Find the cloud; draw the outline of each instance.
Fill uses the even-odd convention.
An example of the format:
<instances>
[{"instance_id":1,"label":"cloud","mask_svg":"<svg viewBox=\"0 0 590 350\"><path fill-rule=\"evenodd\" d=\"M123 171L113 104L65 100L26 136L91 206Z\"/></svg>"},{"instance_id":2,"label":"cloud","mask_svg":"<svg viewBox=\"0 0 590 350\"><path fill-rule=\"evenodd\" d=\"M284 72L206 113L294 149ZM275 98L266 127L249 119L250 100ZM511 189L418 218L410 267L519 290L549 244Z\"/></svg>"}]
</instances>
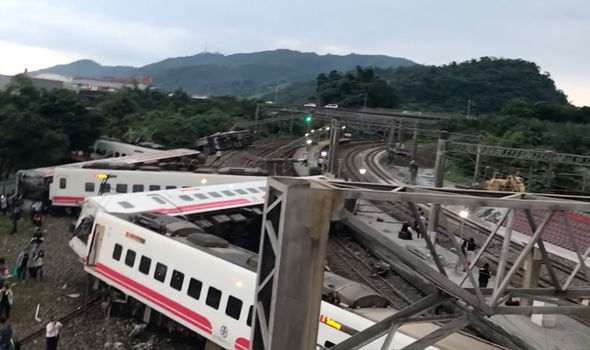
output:
<instances>
[{"instance_id":1,"label":"cloud","mask_svg":"<svg viewBox=\"0 0 590 350\"><path fill-rule=\"evenodd\" d=\"M0 52L5 53L0 56L0 73L5 74L12 75L23 72L25 68L30 71L40 69L48 66L60 64L81 58L74 53L70 53L43 48L16 44L4 41L0 41ZM39 60L40 56L44 60Z\"/></svg>"},{"instance_id":2,"label":"cloud","mask_svg":"<svg viewBox=\"0 0 590 350\"><path fill-rule=\"evenodd\" d=\"M152 25L135 21L113 19L104 15L80 12L67 7L43 2L23 2L11 0L7 0L0 3L0 40L16 43L31 47L48 48L59 51L74 51L107 64L138 64L145 63L146 57L166 57L171 52L194 40L192 36L184 30L173 26Z\"/></svg>"}]
</instances>

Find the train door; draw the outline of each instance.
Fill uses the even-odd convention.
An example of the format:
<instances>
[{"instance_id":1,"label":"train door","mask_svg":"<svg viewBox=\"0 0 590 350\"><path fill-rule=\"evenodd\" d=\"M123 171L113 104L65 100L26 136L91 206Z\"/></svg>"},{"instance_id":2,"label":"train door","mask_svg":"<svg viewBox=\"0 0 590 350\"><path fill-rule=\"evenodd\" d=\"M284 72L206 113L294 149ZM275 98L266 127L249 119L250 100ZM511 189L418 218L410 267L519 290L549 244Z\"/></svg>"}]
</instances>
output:
<instances>
[{"instance_id":1,"label":"train door","mask_svg":"<svg viewBox=\"0 0 590 350\"><path fill-rule=\"evenodd\" d=\"M92 240L88 255L87 265L92 266L96 264L102 244L105 228L103 225L97 224L96 223L94 233L92 236Z\"/></svg>"}]
</instances>

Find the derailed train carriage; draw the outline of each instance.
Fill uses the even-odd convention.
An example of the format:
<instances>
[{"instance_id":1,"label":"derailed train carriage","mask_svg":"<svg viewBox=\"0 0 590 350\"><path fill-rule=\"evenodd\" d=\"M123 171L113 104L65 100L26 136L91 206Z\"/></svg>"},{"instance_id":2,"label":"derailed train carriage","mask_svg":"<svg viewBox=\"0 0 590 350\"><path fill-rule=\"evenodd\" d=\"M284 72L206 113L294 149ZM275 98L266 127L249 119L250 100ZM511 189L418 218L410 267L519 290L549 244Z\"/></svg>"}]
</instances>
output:
<instances>
[{"instance_id":1,"label":"derailed train carriage","mask_svg":"<svg viewBox=\"0 0 590 350\"><path fill-rule=\"evenodd\" d=\"M69 245L83 259L85 271L94 276L113 298L118 292L125 295L117 300L143 306L136 315L142 315L146 323L163 316L180 324L208 341L229 349L247 350L250 346L250 331L257 262L256 254L223 238L225 232L211 232L201 216L209 212L208 221L222 223L233 220L242 228L248 219L237 214L236 209L245 216L260 215L267 183L263 180L232 185L217 185L143 193L115 195L110 198L94 197L87 199ZM387 301L370 289L326 271L317 342L317 349L328 348L372 325L377 321L392 314L393 310L385 306ZM474 338L456 334L427 349L452 350L474 349L495 350L499 348ZM410 324L396 333L392 345L400 349L415 340L410 334L420 330ZM382 349L382 337L363 347L363 349Z\"/></svg>"},{"instance_id":2,"label":"derailed train carriage","mask_svg":"<svg viewBox=\"0 0 590 350\"><path fill-rule=\"evenodd\" d=\"M251 130L235 130L237 131L220 132L198 139L196 143L196 148L204 153L212 154L218 151L232 150L246 148L252 143L253 137Z\"/></svg>"}]
</instances>

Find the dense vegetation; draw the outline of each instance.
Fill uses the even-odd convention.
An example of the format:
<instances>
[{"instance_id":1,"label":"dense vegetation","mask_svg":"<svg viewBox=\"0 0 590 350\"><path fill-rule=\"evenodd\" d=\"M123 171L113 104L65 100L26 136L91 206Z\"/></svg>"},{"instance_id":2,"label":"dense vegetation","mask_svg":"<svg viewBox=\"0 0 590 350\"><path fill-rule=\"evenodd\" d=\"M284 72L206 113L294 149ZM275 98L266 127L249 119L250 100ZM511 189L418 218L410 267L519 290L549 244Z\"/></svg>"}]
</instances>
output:
<instances>
[{"instance_id":1,"label":"dense vegetation","mask_svg":"<svg viewBox=\"0 0 590 350\"><path fill-rule=\"evenodd\" d=\"M0 91L0 179L19 169L43 166L66 162L70 150L87 150L99 135L108 136L131 142L148 141L163 144L169 147L192 147L197 138L222 130L228 130L236 121L253 119L256 103L252 100L241 100L231 97L221 97L203 100L192 99L185 93L179 90L171 94L167 94L153 90L144 91L127 89L101 96L95 109L89 110L80 102L80 96L74 91L58 89L48 91L36 89L26 77L18 74L5 91Z\"/></svg>"},{"instance_id":2,"label":"dense vegetation","mask_svg":"<svg viewBox=\"0 0 590 350\"><path fill-rule=\"evenodd\" d=\"M374 68L374 75L380 77L392 88L399 99L399 106L404 109L466 113L469 100L471 100L471 114L499 113L509 100L519 98L535 102L544 102L551 105L567 105L566 96L556 88L548 73L541 73L537 64L523 60L484 58L441 66L429 66L417 65L395 68ZM316 96L313 84L298 84L281 90L280 94L285 101L300 104L310 100L310 96ZM338 74L348 76L356 72ZM336 89L338 84L334 84Z\"/></svg>"},{"instance_id":3,"label":"dense vegetation","mask_svg":"<svg viewBox=\"0 0 590 350\"><path fill-rule=\"evenodd\" d=\"M38 91L28 79L20 75L15 77L6 90L0 93L0 179L17 169L52 164L61 160L66 156L69 149L85 149L99 134L100 117L89 112L81 103L79 97L75 92L61 89L48 91Z\"/></svg>"},{"instance_id":4,"label":"dense vegetation","mask_svg":"<svg viewBox=\"0 0 590 350\"><path fill-rule=\"evenodd\" d=\"M375 75L372 68L364 68L357 66L354 74L351 73L341 74L336 71L331 71L328 75L320 74L317 79L317 99L320 105L324 105L330 103L349 108L370 107L375 107L394 108L398 106L398 99L392 87L383 80Z\"/></svg>"}]
</instances>

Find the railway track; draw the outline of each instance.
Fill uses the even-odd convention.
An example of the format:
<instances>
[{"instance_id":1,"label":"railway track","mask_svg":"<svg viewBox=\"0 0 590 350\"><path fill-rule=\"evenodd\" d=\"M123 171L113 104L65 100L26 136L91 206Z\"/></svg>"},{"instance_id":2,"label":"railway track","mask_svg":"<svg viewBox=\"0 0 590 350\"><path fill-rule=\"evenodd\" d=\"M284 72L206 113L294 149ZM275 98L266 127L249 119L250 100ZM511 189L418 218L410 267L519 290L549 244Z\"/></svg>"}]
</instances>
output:
<instances>
[{"instance_id":1,"label":"railway track","mask_svg":"<svg viewBox=\"0 0 590 350\"><path fill-rule=\"evenodd\" d=\"M384 182L392 184L399 184L399 182L393 179L377 165L379 155L386 148L383 146L364 146L349 151L344 161L351 179L358 181L364 180L369 181ZM413 222L414 218L409 208L402 203L397 202L380 202L374 204L379 209L396 219L402 221ZM464 221L463 237L473 237L479 246L489 236L490 230L471 220ZM497 269L503 237L498 236L493 239L491 244L482 257L492 266L492 270ZM442 232L444 237L450 232L450 237L458 236L461 220L456 213L446 210L448 221L447 227L439 226L436 231ZM572 263L558 256L551 255L553 267L559 280L564 280L572 271ZM522 250L522 245L512 242L510 246L507 264L507 269L511 268L518 252ZM539 277L539 287L552 287L553 284L547 270L543 268ZM521 285L524 274L524 269L520 267L512 281L512 285ZM578 272L572 285L588 283L582 273ZM453 252L450 240L441 240L441 245ZM355 170L364 167L369 171L363 177ZM590 319L582 319L574 317L584 323L590 326ZM429 205L422 205L423 209L428 213ZM361 152L366 157L366 161L362 161Z\"/></svg>"},{"instance_id":2,"label":"railway track","mask_svg":"<svg viewBox=\"0 0 590 350\"><path fill-rule=\"evenodd\" d=\"M102 299L100 295L92 298L88 300L86 304L79 306L75 309L64 315L56 318L65 325L69 321L81 315L91 306L95 304ZM20 346L30 343L34 340L44 335L46 330L44 325L42 327L30 333L24 337L19 340Z\"/></svg>"},{"instance_id":3,"label":"railway track","mask_svg":"<svg viewBox=\"0 0 590 350\"><path fill-rule=\"evenodd\" d=\"M378 262L362 249L362 247L349 239L345 239L338 235L334 235L330 237L328 245L328 252L331 257L336 257L338 261L331 258L332 262L329 266L333 269L343 270L348 269L354 273L357 277L389 301L390 304L398 309L402 309L424 296L418 290L414 288L406 282L399 276L390 271L383 276L375 272L375 263ZM339 263L344 264L339 268ZM342 271L337 271L341 274Z\"/></svg>"}]
</instances>

